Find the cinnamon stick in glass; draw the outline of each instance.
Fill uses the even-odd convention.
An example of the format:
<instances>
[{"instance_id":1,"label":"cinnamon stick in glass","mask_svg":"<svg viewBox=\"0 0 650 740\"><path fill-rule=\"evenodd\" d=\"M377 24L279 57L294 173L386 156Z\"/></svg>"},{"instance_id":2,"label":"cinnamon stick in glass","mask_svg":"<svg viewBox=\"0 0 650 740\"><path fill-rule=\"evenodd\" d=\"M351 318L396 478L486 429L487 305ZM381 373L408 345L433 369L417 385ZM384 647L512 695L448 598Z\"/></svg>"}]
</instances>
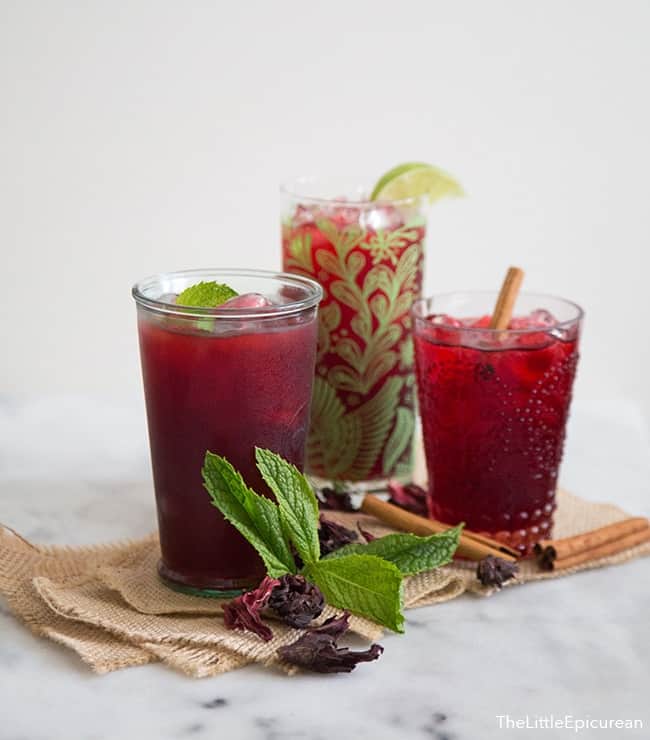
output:
<instances>
[{"instance_id":1,"label":"cinnamon stick in glass","mask_svg":"<svg viewBox=\"0 0 650 740\"><path fill-rule=\"evenodd\" d=\"M510 267L504 279L491 319L489 329L502 330L507 329L513 314L515 304L524 276L524 272L521 268L515 267Z\"/></svg>"}]
</instances>

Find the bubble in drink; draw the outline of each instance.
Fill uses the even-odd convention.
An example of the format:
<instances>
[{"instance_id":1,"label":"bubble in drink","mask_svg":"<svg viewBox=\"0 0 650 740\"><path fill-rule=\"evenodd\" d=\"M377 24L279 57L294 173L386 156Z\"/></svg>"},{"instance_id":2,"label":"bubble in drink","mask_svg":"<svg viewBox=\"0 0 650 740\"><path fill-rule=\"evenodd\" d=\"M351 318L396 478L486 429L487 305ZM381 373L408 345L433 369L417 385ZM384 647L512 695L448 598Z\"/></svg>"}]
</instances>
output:
<instances>
[{"instance_id":1,"label":"bubble in drink","mask_svg":"<svg viewBox=\"0 0 650 740\"><path fill-rule=\"evenodd\" d=\"M273 305L272 302L260 293L247 293L232 298L222 304L222 308L261 308Z\"/></svg>"}]
</instances>

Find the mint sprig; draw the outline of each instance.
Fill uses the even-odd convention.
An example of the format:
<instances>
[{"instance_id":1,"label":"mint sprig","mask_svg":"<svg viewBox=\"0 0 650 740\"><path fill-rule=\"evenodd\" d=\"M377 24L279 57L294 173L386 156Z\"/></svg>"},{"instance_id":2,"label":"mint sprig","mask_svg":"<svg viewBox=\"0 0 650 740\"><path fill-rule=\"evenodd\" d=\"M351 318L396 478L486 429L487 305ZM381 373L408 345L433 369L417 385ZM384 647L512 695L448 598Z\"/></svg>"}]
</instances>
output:
<instances>
[{"instance_id":1,"label":"mint sprig","mask_svg":"<svg viewBox=\"0 0 650 740\"><path fill-rule=\"evenodd\" d=\"M404 576L412 575L441 566L451 561L458 546L459 540L463 525L459 525L444 532L423 537L408 533L400 533L390 534L376 539L366 544L352 543L339 548L326 556L328 560L354 555L376 556L394 564Z\"/></svg>"},{"instance_id":2,"label":"mint sprig","mask_svg":"<svg viewBox=\"0 0 650 740\"><path fill-rule=\"evenodd\" d=\"M328 558L306 565L303 571L304 577L318 585L328 603L344 608L369 618L397 632L403 632L404 618L402 613L403 603L403 576L395 565L381 558L369 555L353 554L336 559Z\"/></svg>"},{"instance_id":3,"label":"mint sprig","mask_svg":"<svg viewBox=\"0 0 650 740\"><path fill-rule=\"evenodd\" d=\"M177 305L193 307L214 308L219 306L228 300L238 295L236 291L225 284L218 283L215 281L202 281L194 285L190 286L184 290L177 296L176 301Z\"/></svg>"},{"instance_id":4,"label":"mint sprig","mask_svg":"<svg viewBox=\"0 0 650 740\"><path fill-rule=\"evenodd\" d=\"M256 448L256 463L265 481L276 497L277 503L250 490L241 476L225 458L207 452L202 473L206 489L215 505L260 554L269 576L277 578L287 573L297 573L297 567L292 552L293 547L304 564L301 573L319 587L329 604L367 617L397 632L403 631L403 577L436 567L450 561L457 546L462 524L441 534L421 537L411 534L394 534L374 540L367 544L350 544L321 559L318 535L318 503L309 483L297 468L272 451Z\"/></svg>"},{"instance_id":5,"label":"mint sprig","mask_svg":"<svg viewBox=\"0 0 650 740\"><path fill-rule=\"evenodd\" d=\"M275 496L279 506L280 516L287 534L304 563L314 563L320 559L320 546L318 534L318 503L314 492L306 479L297 468L269 450L256 448L256 464L263 478Z\"/></svg>"},{"instance_id":6,"label":"mint sprig","mask_svg":"<svg viewBox=\"0 0 650 740\"><path fill-rule=\"evenodd\" d=\"M225 458L207 451L202 472L205 486L212 499L213 505L220 510L226 520L230 522L248 541L257 551L265 564L268 575L273 578L278 578L284 574L296 572L296 564L284 534L277 505L269 499L255 493L246 485L241 476Z\"/></svg>"}]
</instances>

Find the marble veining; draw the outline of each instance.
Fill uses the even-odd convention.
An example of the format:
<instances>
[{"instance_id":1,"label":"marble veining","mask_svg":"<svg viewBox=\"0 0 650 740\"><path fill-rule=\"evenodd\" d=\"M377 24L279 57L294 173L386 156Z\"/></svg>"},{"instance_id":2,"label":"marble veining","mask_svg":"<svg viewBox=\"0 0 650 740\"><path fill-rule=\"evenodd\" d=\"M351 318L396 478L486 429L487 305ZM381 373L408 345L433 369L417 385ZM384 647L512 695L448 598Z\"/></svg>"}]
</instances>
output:
<instances>
[{"instance_id":1,"label":"marble veining","mask_svg":"<svg viewBox=\"0 0 650 740\"><path fill-rule=\"evenodd\" d=\"M208 701L202 702L201 705L204 709L216 709L225 707L228 705L228 701L222 697L218 697Z\"/></svg>"},{"instance_id":2,"label":"marble veining","mask_svg":"<svg viewBox=\"0 0 650 740\"><path fill-rule=\"evenodd\" d=\"M36 638L13 618L0 599L0 740L151 740L235 738L239 740L336 740L349 738L462 740L593 737L566 731L507 731L498 727L497 715L523 716L562 715L643 719L645 730L596 734L601 738L650 737L650 711L646 697L650 680L649 587L650 558L618 567L510 589L487 600L468 595L441 605L407 612L406 634L383 637L384 653L378 662L360 665L351 675L286 677L255 665L211 679L192 680L156 664L96 677L66 648ZM0 520L37 542L79 544L145 535L156 523L141 409L117 408L94 398L0 403ZM635 513L650 515L650 458L647 431L638 412L627 404L583 405L574 408L562 477L566 487L593 500L611 500ZM51 430L43 454L34 454L34 439L43 440L43 430ZM71 417L76 427L62 435L53 432Z\"/></svg>"}]
</instances>

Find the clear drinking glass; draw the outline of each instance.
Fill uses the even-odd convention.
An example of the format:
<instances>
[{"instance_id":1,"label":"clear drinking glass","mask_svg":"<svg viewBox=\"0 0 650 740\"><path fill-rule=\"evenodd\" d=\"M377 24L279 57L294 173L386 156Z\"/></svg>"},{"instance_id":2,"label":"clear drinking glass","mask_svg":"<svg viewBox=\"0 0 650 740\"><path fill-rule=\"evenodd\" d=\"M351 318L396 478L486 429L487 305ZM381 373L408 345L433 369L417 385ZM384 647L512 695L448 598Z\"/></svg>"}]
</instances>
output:
<instances>
[{"instance_id":1,"label":"clear drinking glass","mask_svg":"<svg viewBox=\"0 0 650 740\"><path fill-rule=\"evenodd\" d=\"M260 493L270 494L255 465L254 446L267 447L302 468L316 351L317 307L323 293L316 282L295 275L247 270L195 270L157 275L141 281L132 288L137 305L139 337L162 557L158 572L169 586L192 593L218 596L256 584L264 575L263 563L255 551L212 504L203 486L201 471L206 450L225 456L242 474L248 485ZM174 303L172 297L201 280L227 283L240 294L256 292L273 301L273 305L253 308L185 308Z\"/></svg>"},{"instance_id":2,"label":"clear drinking glass","mask_svg":"<svg viewBox=\"0 0 650 740\"><path fill-rule=\"evenodd\" d=\"M429 481L429 513L432 518L452 524L464 521L469 529L490 535L527 554L535 542L551 535L556 491L575 372L578 360L578 345L583 313L581 308L568 301L544 295L519 295L516 315L506 331L487 329L497 294L492 292L442 294L416 302L412 310L419 397Z\"/></svg>"},{"instance_id":3,"label":"clear drinking glass","mask_svg":"<svg viewBox=\"0 0 650 740\"><path fill-rule=\"evenodd\" d=\"M325 292L319 313L319 333L312 410L312 421L307 446L307 471L322 481L352 482L356 488L377 488L388 478L409 479L412 466L412 443L415 420L415 399L410 307L421 294L425 230L425 205L419 197L397 201L369 201L363 188L339 181L302 178L282 187L282 235L283 269L318 280Z\"/></svg>"}]
</instances>

